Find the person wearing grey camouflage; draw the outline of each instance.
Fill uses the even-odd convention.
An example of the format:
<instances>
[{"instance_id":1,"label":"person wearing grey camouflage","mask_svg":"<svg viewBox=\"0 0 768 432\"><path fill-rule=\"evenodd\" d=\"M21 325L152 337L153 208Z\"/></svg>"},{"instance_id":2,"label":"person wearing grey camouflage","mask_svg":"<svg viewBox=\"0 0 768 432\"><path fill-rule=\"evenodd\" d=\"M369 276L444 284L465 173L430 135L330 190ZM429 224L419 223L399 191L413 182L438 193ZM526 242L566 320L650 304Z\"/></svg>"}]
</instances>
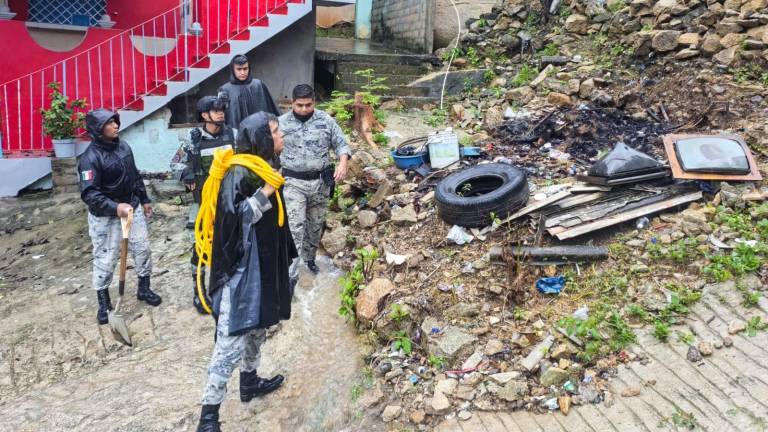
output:
<instances>
[{"instance_id":1,"label":"person wearing grey camouflage","mask_svg":"<svg viewBox=\"0 0 768 432\"><path fill-rule=\"evenodd\" d=\"M320 240L329 198L335 183L345 178L351 151L343 132L335 119L325 112L315 109L315 90L307 84L300 84L293 89L292 111L280 116L280 126L285 136L285 147L281 157L282 172L285 178L284 193L291 232L300 257L312 273L316 274L320 271L315 262L315 256ZM298 257L291 265L290 276L293 284L297 283L300 261ZM334 170L329 151L333 150L339 159L339 164Z\"/></svg>"},{"instance_id":2,"label":"person wearing grey camouflage","mask_svg":"<svg viewBox=\"0 0 768 432\"><path fill-rule=\"evenodd\" d=\"M132 254L138 279L137 299L158 307L162 298L150 289L150 277L152 266L148 230L145 217L152 217L152 207L142 179L137 170L130 146L118 137L120 124L118 114L105 109L98 109L87 113L85 121L87 130L94 140L81 156L78 163L81 197L88 207L89 232L93 247L93 269L92 282L97 295L99 305L97 320L99 324L106 324L108 320L108 311L112 309L108 288L113 278L113 272L119 258L122 233L120 218L127 216L133 207L134 214L129 240L129 249Z\"/></svg>"}]
</instances>

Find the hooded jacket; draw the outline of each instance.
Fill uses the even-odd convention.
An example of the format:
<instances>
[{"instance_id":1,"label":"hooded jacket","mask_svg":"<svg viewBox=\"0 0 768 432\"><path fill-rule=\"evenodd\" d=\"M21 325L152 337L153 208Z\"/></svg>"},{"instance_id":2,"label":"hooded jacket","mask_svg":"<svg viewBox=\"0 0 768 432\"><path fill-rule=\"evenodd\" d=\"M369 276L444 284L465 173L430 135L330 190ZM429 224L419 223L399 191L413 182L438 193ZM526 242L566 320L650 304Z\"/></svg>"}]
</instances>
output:
<instances>
[{"instance_id":1,"label":"hooded jacket","mask_svg":"<svg viewBox=\"0 0 768 432\"><path fill-rule=\"evenodd\" d=\"M252 114L263 111L279 116L280 113L267 87L258 79L251 77L252 69L249 68L249 76L244 80L238 80L235 75L234 71L235 61L239 56L235 56L230 64L230 81L219 88L219 93L225 91L229 98L229 103L226 110L226 124L236 130L242 120Z\"/></svg>"},{"instance_id":2,"label":"hooded jacket","mask_svg":"<svg viewBox=\"0 0 768 432\"><path fill-rule=\"evenodd\" d=\"M267 328L284 319L289 319L292 294L289 283L288 269L292 261L297 255L287 220L281 228L278 224L277 194L272 194L267 205L255 211L247 199L253 195L267 203L259 190L265 182L244 167L235 165L230 168L222 180L218 197L212 244L212 258L209 294L213 300L213 316L218 318L223 288L228 283L231 303L229 335L238 335L255 328ZM243 120L237 141L236 152L248 152L259 156L269 162L275 159L273 142L269 122L273 118L270 114L259 112Z\"/></svg>"},{"instance_id":3,"label":"hooded jacket","mask_svg":"<svg viewBox=\"0 0 768 432\"><path fill-rule=\"evenodd\" d=\"M140 204L150 203L143 181L136 167L130 146L125 142L117 138L113 140L106 140L103 136L103 129L110 120L114 119L119 123L119 115L106 109L98 109L87 113L86 118L86 129L93 139L92 144L80 157L78 163L79 184L81 193L81 198L87 205L90 213L96 216L116 216L117 204L122 203L129 203L135 208Z\"/></svg>"}]
</instances>

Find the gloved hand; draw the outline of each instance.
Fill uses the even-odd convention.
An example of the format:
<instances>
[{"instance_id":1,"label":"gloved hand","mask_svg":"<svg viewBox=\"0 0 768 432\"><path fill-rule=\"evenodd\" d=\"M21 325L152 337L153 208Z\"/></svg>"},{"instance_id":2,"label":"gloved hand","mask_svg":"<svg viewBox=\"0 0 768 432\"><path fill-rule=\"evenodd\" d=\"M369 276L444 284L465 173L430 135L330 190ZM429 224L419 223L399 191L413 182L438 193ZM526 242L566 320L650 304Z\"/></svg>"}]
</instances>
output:
<instances>
[{"instance_id":1,"label":"gloved hand","mask_svg":"<svg viewBox=\"0 0 768 432\"><path fill-rule=\"evenodd\" d=\"M200 129L199 128L195 128L190 131L190 137L192 142L194 143L198 143L200 142L202 137L202 133Z\"/></svg>"}]
</instances>

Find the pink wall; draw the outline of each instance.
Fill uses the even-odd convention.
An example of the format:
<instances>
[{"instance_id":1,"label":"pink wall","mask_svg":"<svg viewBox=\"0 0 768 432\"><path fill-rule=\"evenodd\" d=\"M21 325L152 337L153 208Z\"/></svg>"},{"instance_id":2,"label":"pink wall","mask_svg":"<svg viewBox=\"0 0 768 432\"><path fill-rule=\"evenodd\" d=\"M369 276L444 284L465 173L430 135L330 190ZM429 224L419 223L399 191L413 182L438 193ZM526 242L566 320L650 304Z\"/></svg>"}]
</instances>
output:
<instances>
[{"instance_id":1,"label":"pink wall","mask_svg":"<svg viewBox=\"0 0 768 432\"><path fill-rule=\"evenodd\" d=\"M180 0L107 0L107 11L116 23L115 28L128 29L152 18L168 11L180 5ZM168 25L173 25L173 23L168 23Z\"/></svg>"},{"instance_id":2,"label":"pink wall","mask_svg":"<svg viewBox=\"0 0 768 432\"><path fill-rule=\"evenodd\" d=\"M40 46L29 36L24 22L15 20L8 21L0 20L0 52L14 54L0 57L0 84L19 77L67 58L78 52L83 51L119 33L118 30L111 29L90 28L83 42L75 49L69 52L56 52L48 50Z\"/></svg>"}]
</instances>

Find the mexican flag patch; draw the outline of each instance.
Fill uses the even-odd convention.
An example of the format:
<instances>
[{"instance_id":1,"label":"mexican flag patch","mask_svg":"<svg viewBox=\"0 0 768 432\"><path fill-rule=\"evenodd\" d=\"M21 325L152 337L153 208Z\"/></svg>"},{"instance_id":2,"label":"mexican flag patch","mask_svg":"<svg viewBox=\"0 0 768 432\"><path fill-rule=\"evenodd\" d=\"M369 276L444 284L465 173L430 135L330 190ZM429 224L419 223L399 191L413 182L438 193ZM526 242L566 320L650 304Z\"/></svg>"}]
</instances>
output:
<instances>
[{"instance_id":1,"label":"mexican flag patch","mask_svg":"<svg viewBox=\"0 0 768 432\"><path fill-rule=\"evenodd\" d=\"M94 175L92 170L89 170L81 172L81 177L82 181L89 181L93 180Z\"/></svg>"}]
</instances>

